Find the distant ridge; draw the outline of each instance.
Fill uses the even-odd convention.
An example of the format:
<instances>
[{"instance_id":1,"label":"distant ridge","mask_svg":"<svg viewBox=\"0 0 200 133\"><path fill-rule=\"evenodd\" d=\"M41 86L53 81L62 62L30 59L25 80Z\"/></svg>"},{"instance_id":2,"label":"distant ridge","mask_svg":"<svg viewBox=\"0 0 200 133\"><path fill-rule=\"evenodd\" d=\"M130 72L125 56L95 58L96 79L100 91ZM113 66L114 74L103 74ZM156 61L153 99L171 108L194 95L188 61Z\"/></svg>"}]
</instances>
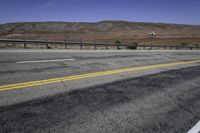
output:
<instances>
[{"instance_id":1,"label":"distant ridge","mask_svg":"<svg viewBox=\"0 0 200 133\"><path fill-rule=\"evenodd\" d=\"M173 24L157 23L135 22L131 22L120 20L105 20L94 23L90 22L22 22L14 23L0 24L0 38L27 39L37 39L60 40L84 41L107 42L114 42L118 40L125 42L129 42L136 41L141 44L148 44L152 43L159 44L177 44L181 42L196 43L200 43L200 26L198 25ZM153 31L157 34L155 39L148 38L148 34Z\"/></svg>"}]
</instances>

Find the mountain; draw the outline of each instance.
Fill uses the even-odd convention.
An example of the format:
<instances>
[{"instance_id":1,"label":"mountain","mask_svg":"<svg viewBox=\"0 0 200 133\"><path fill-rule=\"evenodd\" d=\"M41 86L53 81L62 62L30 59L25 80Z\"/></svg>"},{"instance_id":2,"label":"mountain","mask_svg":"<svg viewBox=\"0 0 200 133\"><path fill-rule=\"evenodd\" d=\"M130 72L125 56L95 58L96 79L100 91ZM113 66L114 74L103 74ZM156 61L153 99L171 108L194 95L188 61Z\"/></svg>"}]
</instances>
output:
<instances>
[{"instance_id":1,"label":"mountain","mask_svg":"<svg viewBox=\"0 0 200 133\"><path fill-rule=\"evenodd\" d=\"M0 38L25 39L36 39L59 40L81 41L104 42L115 42L117 39L125 43L129 43L135 41L141 44L157 44L168 45L177 44L181 42L196 43L200 43L200 25L187 25L175 24L153 23L136 22L118 21L103 21L94 23L78 22L28 22L14 23L0 24ZM148 36L153 30L156 34L156 38L149 38Z\"/></svg>"}]
</instances>

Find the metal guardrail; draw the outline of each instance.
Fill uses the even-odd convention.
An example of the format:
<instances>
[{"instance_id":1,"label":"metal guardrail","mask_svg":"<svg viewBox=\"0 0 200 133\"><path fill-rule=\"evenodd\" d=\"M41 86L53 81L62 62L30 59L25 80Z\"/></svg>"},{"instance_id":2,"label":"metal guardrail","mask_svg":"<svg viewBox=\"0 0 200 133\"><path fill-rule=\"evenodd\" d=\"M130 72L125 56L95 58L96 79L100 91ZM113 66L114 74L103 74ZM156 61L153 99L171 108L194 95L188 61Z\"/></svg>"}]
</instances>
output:
<instances>
[{"instance_id":1,"label":"metal guardrail","mask_svg":"<svg viewBox=\"0 0 200 133\"><path fill-rule=\"evenodd\" d=\"M45 43L52 44L77 44L92 45L109 45L116 46L116 44L110 43L101 43L87 42L79 42L65 41L55 41L41 40L21 40L7 39L0 39L0 42L7 43L33 43L38 44L36 43L43 44L47 44Z\"/></svg>"},{"instance_id":2,"label":"metal guardrail","mask_svg":"<svg viewBox=\"0 0 200 133\"><path fill-rule=\"evenodd\" d=\"M46 45L46 48L49 48L49 45L53 44L58 45L64 45L66 49L67 47L67 45L79 45L81 50L82 48L83 50L83 46L94 46L94 48L95 50L97 46L105 46L107 50L108 48L109 50L109 46L113 46L119 49L119 47L123 47L127 49L128 49L128 44L119 44L119 45L112 43L102 43L86 42L80 42L64 41L56 41L40 40L25 40L9 39L0 39L0 45L1 43L10 44L23 44L25 49L26 47L27 49L27 44L41 45ZM148 50L155 49L179 49L200 50L200 49L199 45L198 47L185 46L186 47L181 46L167 45L159 46L161 45L139 45L138 44L137 49L150 49Z\"/></svg>"},{"instance_id":3,"label":"metal guardrail","mask_svg":"<svg viewBox=\"0 0 200 133\"><path fill-rule=\"evenodd\" d=\"M80 42L64 41L56 41L40 40L25 40L9 39L0 39L0 43L5 43L20 44L24 44L24 48L26 48L26 45L29 44L41 44L46 45L46 48L48 48L49 44L61 45L65 45L65 47L68 45L80 45L80 48L83 49L83 45L84 46L88 45L96 47L97 46L104 46L108 49L109 46L116 46L114 47L127 46L123 44L117 45L113 43L102 43L86 42Z\"/></svg>"},{"instance_id":4,"label":"metal guardrail","mask_svg":"<svg viewBox=\"0 0 200 133\"><path fill-rule=\"evenodd\" d=\"M200 46L197 47L193 46L184 46L170 45L162 45L164 46L156 45L139 45L138 48L147 49L178 49L176 50L180 49L184 49L195 50L200 50Z\"/></svg>"}]
</instances>

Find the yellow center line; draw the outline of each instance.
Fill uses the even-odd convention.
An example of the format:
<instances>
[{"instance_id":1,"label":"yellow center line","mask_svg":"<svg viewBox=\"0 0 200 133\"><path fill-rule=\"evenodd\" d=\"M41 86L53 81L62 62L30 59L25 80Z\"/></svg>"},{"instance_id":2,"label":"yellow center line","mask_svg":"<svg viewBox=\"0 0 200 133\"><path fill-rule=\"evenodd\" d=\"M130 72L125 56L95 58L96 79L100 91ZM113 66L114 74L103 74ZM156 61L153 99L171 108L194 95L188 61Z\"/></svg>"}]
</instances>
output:
<instances>
[{"instance_id":1,"label":"yellow center line","mask_svg":"<svg viewBox=\"0 0 200 133\"><path fill-rule=\"evenodd\" d=\"M0 86L0 91L12 90L17 89L28 87L30 87L42 85L48 84L61 82L64 81L68 81L81 79L88 78L96 77L109 75L121 73L135 71L144 70L160 68L169 67L180 65L183 65L196 63L200 63L200 60L195 60L191 61L185 61L172 63L160 64L153 65L143 66L128 68L117 69L113 70L109 70L97 72L90 73L78 75L55 78L43 80L34 81L21 83L12 84L4 85Z\"/></svg>"}]
</instances>

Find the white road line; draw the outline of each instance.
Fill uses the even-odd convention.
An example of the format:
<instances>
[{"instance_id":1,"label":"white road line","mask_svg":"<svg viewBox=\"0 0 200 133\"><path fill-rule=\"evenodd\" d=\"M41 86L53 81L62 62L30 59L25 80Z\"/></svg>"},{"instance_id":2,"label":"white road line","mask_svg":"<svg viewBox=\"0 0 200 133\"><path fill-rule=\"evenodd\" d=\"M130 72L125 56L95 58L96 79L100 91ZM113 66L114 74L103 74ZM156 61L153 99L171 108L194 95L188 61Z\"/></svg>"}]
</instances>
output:
<instances>
[{"instance_id":1,"label":"white road line","mask_svg":"<svg viewBox=\"0 0 200 133\"><path fill-rule=\"evenodd\" d=\"M189 133L199 133L200 131L200 120L192 129L187 132Z\"/></svg>"},{"instance_id":2,"label":"white road line","mask_svg":"<svg viewBox=\"0 0 200 133\"><path fill-rule=\"evenodd\" d=\"M51 62L55 62L68 61L73 61L76 59L56 59L52 60L41 60L27 61L21 61L15 62L20 64L25 63L42 63Z\"/></svg>"}]
</instances>

